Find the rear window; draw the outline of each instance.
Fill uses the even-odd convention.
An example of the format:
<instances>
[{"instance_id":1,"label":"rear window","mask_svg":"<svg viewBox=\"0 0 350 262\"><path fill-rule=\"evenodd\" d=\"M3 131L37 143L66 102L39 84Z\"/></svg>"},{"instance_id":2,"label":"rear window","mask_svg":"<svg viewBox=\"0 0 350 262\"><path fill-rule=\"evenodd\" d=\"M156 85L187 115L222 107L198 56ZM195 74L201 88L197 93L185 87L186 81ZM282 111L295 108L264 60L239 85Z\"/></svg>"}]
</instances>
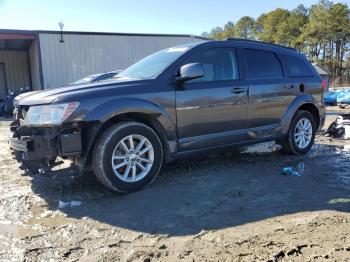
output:
<instances>
[{"instance_id":1,"label":"rear window","mask_svg":"<svg viewBox=\"0 0 350 262\"><path fill-rule=\"evenodd\" d=\"M283 60L286 72L288 76L293 77L309 77L314 76L313 72L311 71L302 59L295 57L287 55L280 55L281 59Z\"/></svg>"},{"instance_id":2,"label":"rear window","mask_svg":"<svg viewBox=\"0 0 350 262\"><path fill-rule=\"evenodd\" d=\"M248 71L248 75L249 79L255 79L278 78L283 78L283 73L281 64L279 60L276 55L272 52L254 49L244 49Z\"/></svg>"}]
</instances>

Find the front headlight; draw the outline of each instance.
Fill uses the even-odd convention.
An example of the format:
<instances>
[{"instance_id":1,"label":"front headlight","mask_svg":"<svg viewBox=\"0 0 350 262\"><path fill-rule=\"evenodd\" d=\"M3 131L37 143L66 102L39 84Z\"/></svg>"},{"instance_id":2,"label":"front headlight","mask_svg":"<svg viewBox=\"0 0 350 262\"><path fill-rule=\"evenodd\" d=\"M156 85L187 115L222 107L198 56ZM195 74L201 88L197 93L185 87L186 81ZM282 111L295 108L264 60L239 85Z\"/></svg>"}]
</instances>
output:
<instances>
[{"instance_id":1,"label":"front headlight","mask_svg":"<svg viewBox=\"0 0 350 262\"><path fill-rule=\"evenodd\" d=\"M28 111L26 115L25 121L27 125L59 125L70 116L79 105L79 102L69 102L71 103L53 104L44 105L36 106L31 106Z\"/></svg>"}]
</instances>

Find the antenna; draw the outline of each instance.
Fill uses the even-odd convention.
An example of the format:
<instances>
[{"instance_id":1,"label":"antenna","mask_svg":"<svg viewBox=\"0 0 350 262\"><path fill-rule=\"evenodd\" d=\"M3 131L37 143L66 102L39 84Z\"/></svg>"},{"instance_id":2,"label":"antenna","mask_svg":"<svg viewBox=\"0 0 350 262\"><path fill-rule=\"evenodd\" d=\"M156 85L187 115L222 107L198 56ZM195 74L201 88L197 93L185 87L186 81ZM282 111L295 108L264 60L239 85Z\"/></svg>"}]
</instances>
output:
<instances>
[{"instance_id":1,"label":"antenna","mask_svg":"<svg viewBox=\"0 0 350 262\"><path fill-rule=\"evenodd\" d=\"M60 42L63 43L64 42L63 37L63 31L64 23L61 21L59 21L58 25L60 28Z\"/></svg>"}]
</instances>

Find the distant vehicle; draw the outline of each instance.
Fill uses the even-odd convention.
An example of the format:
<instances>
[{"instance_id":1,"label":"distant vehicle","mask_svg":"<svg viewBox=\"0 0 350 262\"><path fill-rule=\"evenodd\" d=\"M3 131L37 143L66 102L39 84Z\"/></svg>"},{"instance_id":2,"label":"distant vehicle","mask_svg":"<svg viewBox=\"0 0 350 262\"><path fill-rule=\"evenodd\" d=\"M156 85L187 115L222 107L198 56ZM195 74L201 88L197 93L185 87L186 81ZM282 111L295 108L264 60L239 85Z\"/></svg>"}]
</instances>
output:
<instances>
[{"instance_id":1,"label":"distant vehicle","mask_svg":"<svg viewBox=\"0 0 350 262\"><path fill-rule=\"evenodd\" d=\"M329 91L325 93L324 98L324 102L326 105L335 106L337 105L337 100L338 92L334 91Z\"/></svg>"},{"instance_id":2,"label":"distant vehicle","mask_svg":"<svg viewBox=\"0 0 350 262\"><path fill-rule=\"evenodd\" d=\"M337 100L337 104L342 107L345 105L350 105L350 88L346 88L348 89L344 89L343 92L341 92L338 96Z\"/></svg>"},{"instance_id":3,"label":"distant vehicle","mask_svg":"<svg viewBox=\"0 0 350 262\"><path fill-rule=\"evenodd\" d=\"M70 85L76 85L85 84L89 83L98 82L110 79L114 77L119 74L123 70L117 70L109 72L93 74L85 77L74 82L69 84Z\"/></svg>"},{"instance_id":4,"label":"distant vehicle","mask_svg":"<svg viewBox=\"0 0 350 262\"><path fill-rule=\"evenodd\" d=\"M72 83L66 86L79 85L91 83L103 81L110 79L117 76L123 70L116 70L114 71L109 72L105 73L102 73L90 75L82 79L76 81ZM14 97L13 102L18 101L24 98L32 95L36 93L42 91L40 90L38 91L28 91L17 94L15 94L15 99ZM0 116L1 114L1 100L0 102Z\"/></svg>"},{"instance_id":5,"label":"distant vehicle","mask_svg":"<svg viewBox=\"0 0 350 262\"><path fill-rule=\"evenodd\" d=\"M254 41L235 39L229 39L225 41L208 41L179 46L162 50L143 59L131 66L109 81L70 86L43 91L21 99L16 106L16 119L11 125L12 136L10 140L10 144L18 160L43 174L58 176L62 175L85 174L84 170L92 169L99 180L106 188L116 192L126 193L142 189L152 183L160 171L163 163L203 152L211 152L239 146L276 140L286 152L297 155L306 154L313 145L316 132L323 126L325 118L325 108L323 97L326 84L304 55L290 48ZM62 159L72 159L72 165L66 170L54 169Z\"/></svg>"},{"instance_id":6,"label":"distant vehicle","mask_svg":"<svg viewBox=\"0 0 350 262\"><path fill-rule=\"evenodd\" d=\"M324 101L326 105L335 106L341 104L350 104L350 88L345 88L347 89L341 89L333 91L326 92L324 97Z\"/></svg>"}]
</instances>

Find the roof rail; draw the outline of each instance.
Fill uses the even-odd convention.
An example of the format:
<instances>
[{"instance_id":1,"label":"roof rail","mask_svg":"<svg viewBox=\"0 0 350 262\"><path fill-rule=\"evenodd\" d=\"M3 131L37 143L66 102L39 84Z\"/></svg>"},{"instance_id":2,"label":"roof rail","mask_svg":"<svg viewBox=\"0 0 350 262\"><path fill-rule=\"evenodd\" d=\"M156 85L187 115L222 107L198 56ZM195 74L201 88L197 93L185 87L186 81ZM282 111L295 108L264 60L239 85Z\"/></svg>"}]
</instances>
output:
<instances>
[{"instance_id":1,"label":"roof rail","mask_svg":"<svg viewBox=\"0 0 350 262\"><path fill-rule=\"evenodd\" d=\"M237 41L244 42L257 43L264 44L268 45L275 46L288 49L295 51L299 51L298 50L294 48L288 47L281 45L268 42L253 40L249 39L237 38L227 38L224 40L229 41Z\"/></svg>"}]
</instances>

